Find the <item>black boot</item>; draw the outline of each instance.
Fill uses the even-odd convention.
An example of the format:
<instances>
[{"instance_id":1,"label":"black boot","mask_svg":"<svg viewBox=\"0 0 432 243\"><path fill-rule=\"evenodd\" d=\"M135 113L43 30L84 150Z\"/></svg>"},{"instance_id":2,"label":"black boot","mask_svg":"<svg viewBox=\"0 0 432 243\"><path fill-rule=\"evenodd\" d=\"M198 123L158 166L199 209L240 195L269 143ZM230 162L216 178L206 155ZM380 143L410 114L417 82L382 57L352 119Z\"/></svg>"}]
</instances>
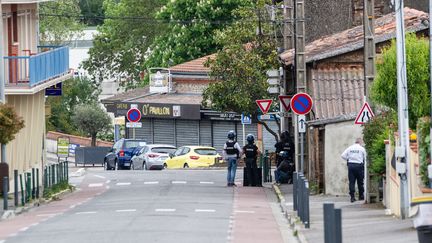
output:
<instances>
[{"instance_id":1,"label":"black boot","mask_svg":"<svg viewBox=\"0 0 432 243\"><path fill-rule=\"evenodd\" d=\"M351 197L350 202L351 200L351 203L355 202L355 200L356 202L355 197Z\"/></svg>"}]
</instances>

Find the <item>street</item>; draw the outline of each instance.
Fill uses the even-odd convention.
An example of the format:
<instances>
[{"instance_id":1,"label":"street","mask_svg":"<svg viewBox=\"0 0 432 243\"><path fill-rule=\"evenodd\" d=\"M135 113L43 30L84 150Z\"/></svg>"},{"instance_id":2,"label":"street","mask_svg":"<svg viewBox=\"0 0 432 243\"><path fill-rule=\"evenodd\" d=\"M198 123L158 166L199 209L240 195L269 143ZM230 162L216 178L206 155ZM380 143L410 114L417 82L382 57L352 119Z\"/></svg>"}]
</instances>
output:
<instances>
[{"instance_id":1,"label":"street","mask_svg":"<svg viewBox=\"0 0 432 243\"><path fill-rule=\"evenodd\" d=\"M78 190L62 199L42 206L8 221L0 222L0 236L3 242L143 242L216 242L284 242L270 204L276 200L270 188L246 188L241 186L242 175L238 173L236 182L239 186L235 188L226 186L226 170L174 170L152 171L104 171L99 168L89 168L85 176L71 179L71 183L77 184ZM11 227L2 227L7 224Z\"/></svg>"}]
</instances>

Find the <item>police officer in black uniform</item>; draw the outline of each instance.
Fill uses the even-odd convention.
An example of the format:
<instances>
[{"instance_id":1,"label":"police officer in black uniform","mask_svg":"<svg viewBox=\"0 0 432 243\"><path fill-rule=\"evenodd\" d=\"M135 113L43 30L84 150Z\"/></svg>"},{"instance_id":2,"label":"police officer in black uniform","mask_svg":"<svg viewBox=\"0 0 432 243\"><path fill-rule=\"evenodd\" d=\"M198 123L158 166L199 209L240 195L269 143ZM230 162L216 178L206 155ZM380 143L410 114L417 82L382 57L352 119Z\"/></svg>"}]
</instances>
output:
<instances>
[{"instance_id":1,"label":"police officer in black uniform","mask_svg":"<svg viewBox=\"0 0 432 243\"><path fill-rule=\"evenodd\" d=\"M247 177L247 181L248 185L243 185L246 186L257 186L258 179L257 170L257 157L260 153L259 149L258 148L254 143L254 137L252 134L248 134L246 138L248 144L243 147L243 153L245 156L246 171Z\"/></svg>"},{"instance_id":2,"label":"police officer in black uniform","mask_svg":"<svg viewBox=\"0 0 432 243\"><path fill-rule=\"evenodd\" d=\"M288 131L284 131L281 135L281 140L275 144L276 151L277 165L278 168L282 160L282 158L280 155L281 152L284 151L288 152L288 158L290 161L294 161L294 144L292 141Z\"/></svg>"}]
</instances>

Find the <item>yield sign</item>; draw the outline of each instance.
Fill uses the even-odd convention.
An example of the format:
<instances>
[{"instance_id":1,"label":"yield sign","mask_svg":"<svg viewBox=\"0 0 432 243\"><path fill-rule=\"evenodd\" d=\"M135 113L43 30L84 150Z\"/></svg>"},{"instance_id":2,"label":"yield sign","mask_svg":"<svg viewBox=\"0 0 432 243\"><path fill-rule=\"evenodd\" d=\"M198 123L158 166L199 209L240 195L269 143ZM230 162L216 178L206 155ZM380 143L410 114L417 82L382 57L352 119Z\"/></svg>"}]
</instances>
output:
<instances>
[{"instance_id":1,"label":"yield sign","mask_svg":"<svg viewBox=\"0 0 432 243\"><path fill-rule=\"evenodd\" d=\"M268 112L273 101L272 99L265 99L261 100L256 100L256 102L260 109L264 114Z\"/></svg>"},{"instance_id":2,"label":"yield sign","mask_svg":"<svg viewBox=\"0 0 432 243\"><path fill-rule=\"evenodd\" d=\"M286 112L290 110L290 103L292 96L288 95L279 95L279 100L280 100L282 104L285 109Z\"/></svg>"},{"instance_id":3,"label":"yield sign","mask_svg":"<svg viewBox=\"0 0 432 243\"><path fill-rule=\"evenodd\" d=\"M356 118L355 123L356 124L364 124L366 123L374 117L372 110L367 102L365 102L362 107Z\"/></svg>"}]
</instances>

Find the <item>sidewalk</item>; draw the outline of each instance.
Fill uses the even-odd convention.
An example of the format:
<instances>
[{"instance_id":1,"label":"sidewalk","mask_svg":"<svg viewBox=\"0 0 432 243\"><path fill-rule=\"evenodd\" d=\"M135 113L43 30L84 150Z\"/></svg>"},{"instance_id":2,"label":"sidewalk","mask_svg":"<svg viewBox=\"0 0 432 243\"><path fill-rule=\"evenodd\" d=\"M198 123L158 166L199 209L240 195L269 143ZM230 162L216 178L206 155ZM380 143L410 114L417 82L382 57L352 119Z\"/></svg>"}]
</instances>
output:
<instances>
[{"instance_id":1,"label":"sidewalk","mask_svg":"<svg viewBox=\"0 0 432 243\"><path fill-rule=\"evenodd\" d=\"M323 215L323 202L331 202L335 204L335 208L342 208L342 228L343 242L356 243L354 242L365 243L382 242L401 243L418 242L417 233L413 226L412 219L402 220L391 216L385 215L385 208L380 204L364 204L361 200L350 204L348 196L337 196L318 195L310 196L310 229L306 229L294 219L297 214L293 210L292 185L283 184L278 187L281 192L283 198L281 207L286 211L287 216L291 223L296 223L298 232L298 237L301 242L318 243L324 242Z\"/></svg>"}]
</instances>

